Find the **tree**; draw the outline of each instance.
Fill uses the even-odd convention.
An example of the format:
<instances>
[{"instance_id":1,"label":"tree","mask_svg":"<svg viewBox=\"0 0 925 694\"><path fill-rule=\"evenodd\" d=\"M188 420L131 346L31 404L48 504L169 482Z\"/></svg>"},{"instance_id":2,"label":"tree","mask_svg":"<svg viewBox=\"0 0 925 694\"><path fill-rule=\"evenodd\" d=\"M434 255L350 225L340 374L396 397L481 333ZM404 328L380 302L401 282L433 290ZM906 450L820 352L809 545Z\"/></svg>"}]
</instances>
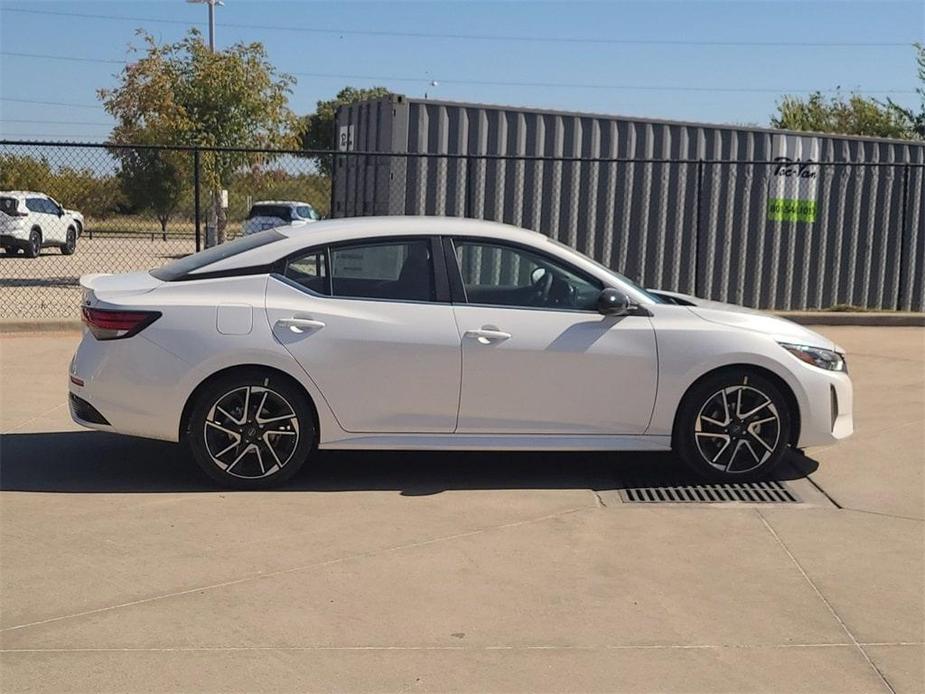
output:
<instances>
[{"instance_id":1,"label":"tree","mask_svg":"<svg viewBox=\"0 0 925 694\"><path fill-rule=\"evenodd\" d=\"M910 130L914 135L915 139L925 140L925 45L917 43L913 45L916 51L917 75L920 85L916 91L920 98L919 109L917 113L911 108L901 106L890 98L887 99L886 107L906 121Z\"/></svg>"},{"instance_id":2,"label":"tree","mask_svg":"<svg viewBox=\"0 0 925 694\"><path fill-rule=\"evenodd\" d=\"M300 145L303 150L327 150L335 147L335 122L337 109L341 106L386 97L392 93L386 88L379 86L368 88L358 88L347 86L338 92L334 99L326 100L318 100L315 112L303 118L301 125ZM322 172L329 175L331 171L331 161L321 158L318 163Z\"/></svg>"},{"instance_id":3,"label":"tree","mask_svg":"<svg viewBox=\"0 0 925 694\"><path fill-rule=\"evenodd\" d=\"M0 154L0 189L7 190L26 190L43 191L48 189L52 174L51 167L45 157L37 158L24 155Z\"/></svg>"},{"instance_id":4,"label":"tree","mask_svg":"<svg viewBox=\"0 0 925 694\"><path fill-rule=\"evenodd\" d=\"M897 138L909 138L911 134L907 120L891 109L873 100L854 94L847 97L840 94L827 98L820 92L814 92L807 97L785 96L777 105L777 114L771 118L771 125L776 128L813 132Z\"/></svg>"},{"instance_id":5,"label":"tree","mask_svg":"<svg viewBox=\"0 0 925 694\"><path fill-rule=\"evenodd\" d=\"M197 145L211 147L294 148L299 140L296 134L297 119L288 107L288 96L295 81L290 75L279 73L269 62L263 45L259 43L237 43L222 51L211 52L196 29L191 29L183 40L160 46L152 35L139 31L146 51L138 61L128 63L119 76L120 84L112 90L99 90L98 94L106 109L117 121L111 141L122 144ZM212 190L212 212L219 244L225 240L226 215L220 204L220 190L236 171L260 166L273 156L267 154L237 151L204 151L201 158L201 177Z\"/></svg>"},{"instance_id":6,"label":"tree","mask_svg":"<svg viewBox=\"0 0 925 694\"><path fill-rule=\"evenodd\" d=\"M175 152L152 149L121 148L114 151L121 161L121 168L118 175L122 190L131 206L137 209L150 209L159 221L165 241L168 222L174 214L188 187L187 180L191 172L188 165L185 172L176 160Z\"/></svg>"}]
</instances>

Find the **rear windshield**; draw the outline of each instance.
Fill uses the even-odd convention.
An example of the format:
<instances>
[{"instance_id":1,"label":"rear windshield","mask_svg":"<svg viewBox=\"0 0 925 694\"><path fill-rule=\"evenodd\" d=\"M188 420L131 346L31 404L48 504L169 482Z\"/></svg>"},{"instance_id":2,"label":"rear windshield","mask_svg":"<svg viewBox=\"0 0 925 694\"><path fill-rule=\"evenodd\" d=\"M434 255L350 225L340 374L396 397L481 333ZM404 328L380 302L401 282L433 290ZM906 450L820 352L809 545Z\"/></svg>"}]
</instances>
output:
<instances>
[{"instance_id":1,"label":"rear windshield","mask_svg":"<svg viewBox=\"0 0 925 694\"><path fill-rule=\"evenodd\" d=\"M248 216L249 220L256 217L268 217L277 218L286 221L291 221L291 210L288 206L278 205L253 205Z\"/></svg>"},{"instance_id":2,"label":"rear windshield","mask_svg":"<svg viewBox=\"0 0 925 694\"><path fill-rule=\"evenodd\" d=\"M149 271L152 276L163 281L174 281L186 278L192 272L216 262L277 241L285 238L283 234L271 229L246 236L218 245L180 259Z\"/></svg>"},{"instance_id":3,"label":"rear windshield","mask_svg":"<svg viewBox=\"0 0 925 694\"><path fill-rule=\"evenodd\" d=\"M0 211L8 215L14 215L18 210L18 199L7 197L0 197Z\"/></svg>"}]
</instances>

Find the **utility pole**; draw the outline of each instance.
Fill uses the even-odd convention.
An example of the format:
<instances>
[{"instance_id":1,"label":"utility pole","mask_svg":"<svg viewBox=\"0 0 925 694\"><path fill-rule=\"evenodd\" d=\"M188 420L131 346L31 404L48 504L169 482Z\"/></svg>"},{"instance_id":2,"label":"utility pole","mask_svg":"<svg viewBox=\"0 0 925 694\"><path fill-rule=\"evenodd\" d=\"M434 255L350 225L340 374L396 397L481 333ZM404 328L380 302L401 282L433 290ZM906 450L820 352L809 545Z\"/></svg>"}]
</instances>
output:
<instances>
[{"instance_id":1,"label":"utility pole","mask_svg":"<svg viewBox=\"0 0 925 694\"><path fill-rule=\"evenodd\" d=\"M209 46L211 51L215 52L215 7L224 5L223 0L187 0L188 3L195 4L208 4L209 30Z\"/></svg>"},{"instance_id":2,"label":"utility pole","mask_svg":"<svg viewBox=\"0 0 925 694\"><path fill-rule=\"evenodd\" d=\"M219 234L219 226L223 232L225 222L224 209L227 205L227 192L219 189L214 189L210 192L212 198L206 228L206 248L211 247L224 240L224 233ZM224 5L223 0L185 0L190 4L207 4L209 21L209 44L210 52L215 53L215 7ZM198 163L198 149L196 153ZM198 164L197 166L197 178L198 176Z\"/></svg>"}]
</instances>

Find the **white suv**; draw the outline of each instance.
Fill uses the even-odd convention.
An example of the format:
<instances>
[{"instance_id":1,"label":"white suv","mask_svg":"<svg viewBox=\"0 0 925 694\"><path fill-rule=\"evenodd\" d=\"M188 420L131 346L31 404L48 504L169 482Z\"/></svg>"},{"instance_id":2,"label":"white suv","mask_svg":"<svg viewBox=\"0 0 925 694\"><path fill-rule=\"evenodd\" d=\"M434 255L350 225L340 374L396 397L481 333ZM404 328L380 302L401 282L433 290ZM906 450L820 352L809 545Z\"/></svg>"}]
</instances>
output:
<instances>
[{"instance_id":1,"label":"white suv","mask_svg":"<svg viewBox=\"0 0 925 694\"><path fill-rule=\"evenodd\" d=\"M242 226L242 234L249 235L266 229L284 226L300 226L318 221L322 218L309 203L296 201L258 201L252 205L247 218Z\"/></svg>"},{"instance_id":2,"label":"white suv","mask_svg":"<svg viewBox=\"0 0 925 694\"><path fill-rule=\"evenodd\" d=\"M27 257L33 258L38 256L43 247L58 247L63 255L70 255L74 253L78 237L83 228L83 216L78 212L65 209L53 199L45 194L26 191L0 191L0 246L9 254L14 254L22 249Z\"/></svg>"}]
</instances>

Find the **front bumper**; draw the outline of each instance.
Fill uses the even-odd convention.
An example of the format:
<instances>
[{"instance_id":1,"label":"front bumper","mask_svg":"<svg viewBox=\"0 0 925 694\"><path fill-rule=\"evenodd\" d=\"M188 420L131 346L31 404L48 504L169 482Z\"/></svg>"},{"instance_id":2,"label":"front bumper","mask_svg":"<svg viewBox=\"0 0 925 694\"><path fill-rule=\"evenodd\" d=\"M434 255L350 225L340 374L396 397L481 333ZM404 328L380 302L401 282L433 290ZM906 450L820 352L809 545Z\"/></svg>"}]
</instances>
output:
<instances>
[{"instance_id":1,"label":"front bumper","mask_svg":"<svg viewBox=\"0 0 925 694\"><path fill-rule=\"evenodd\" d=\"M794 391L797 396L800 412L800 436L797 444L799 448L830 445L853 434L853 386L848 373L827 371L801 362L799 377L800 392Z\"/></svg>"}]
</instances>

